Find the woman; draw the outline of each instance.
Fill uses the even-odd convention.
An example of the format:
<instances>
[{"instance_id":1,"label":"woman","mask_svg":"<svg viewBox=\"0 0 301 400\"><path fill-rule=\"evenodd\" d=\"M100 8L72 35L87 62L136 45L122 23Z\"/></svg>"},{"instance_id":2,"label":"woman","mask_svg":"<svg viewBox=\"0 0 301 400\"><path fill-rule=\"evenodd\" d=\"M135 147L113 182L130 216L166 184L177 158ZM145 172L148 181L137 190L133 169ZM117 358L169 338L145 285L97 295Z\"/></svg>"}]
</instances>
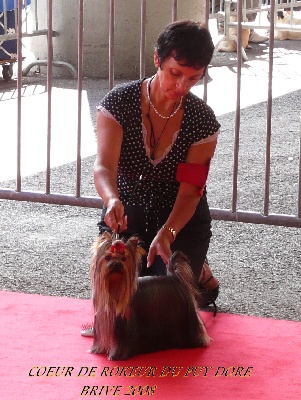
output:
<instances>
[{"instance_id":1,"label":"woman","mask_svg":"<svg viewBox=\"0 0 301 400\"><path fill-rule=\"evenodd\" d=\"M205 184L210 161L214 154L220 125L217 121L212 111L205 103L190 92L191 88L201 80L212 57L214 47L209 32L198 23L190 21L178 21L167 26L158 39L154 55L154 62L157 72L153 77L132 82L115 88L106 95L99 105L97 123L98 140L97 155L94 168L95 188L105 203L100 224L100 232L106 229L121 233L126 237L138 234L148 251L147 264L143 266L141 275L160 275L166 273L166 265L173 251L180 250L188 255L195 278L206 286L210 297L205 298L205 302L216 299L218 291L218 280L212 278L208 263L203 269L211 235L211 221L206 196Z\"/></svg>"}]
</instances>

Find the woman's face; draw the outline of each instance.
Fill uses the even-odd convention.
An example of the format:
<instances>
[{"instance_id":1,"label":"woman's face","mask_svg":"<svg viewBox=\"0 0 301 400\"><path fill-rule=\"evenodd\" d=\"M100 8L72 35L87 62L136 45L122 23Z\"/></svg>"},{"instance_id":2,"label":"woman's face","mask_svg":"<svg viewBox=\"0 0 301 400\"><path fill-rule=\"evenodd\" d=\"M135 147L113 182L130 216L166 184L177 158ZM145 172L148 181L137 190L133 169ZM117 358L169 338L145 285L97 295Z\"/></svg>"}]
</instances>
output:
<instances>
[{"instance_id":1,"label":"woman's face","mask_svg":"<svg viewBox=\"0 0 301 400\"><path fill-rule=\"evenodd\" d=\"M178 100L181 96L185 96L194 85L198 83L201 78L202 78L205 71L205 67L198 69L189 66L185 66L185 61L177 61L171 56L164 61L161 66L157 56L156 52L154 58L156 68L158 66L157 76L159 77L159 81L161 94L163 94L170 100Z\"/></svg>"}]
</instances>

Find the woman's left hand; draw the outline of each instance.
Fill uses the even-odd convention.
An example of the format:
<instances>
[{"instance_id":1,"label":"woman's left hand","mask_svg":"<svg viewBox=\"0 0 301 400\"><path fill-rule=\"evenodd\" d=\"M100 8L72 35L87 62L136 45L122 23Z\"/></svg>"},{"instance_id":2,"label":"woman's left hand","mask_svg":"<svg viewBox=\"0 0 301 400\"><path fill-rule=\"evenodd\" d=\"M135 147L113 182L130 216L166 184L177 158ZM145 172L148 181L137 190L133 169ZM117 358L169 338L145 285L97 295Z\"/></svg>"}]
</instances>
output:
<instances>
[{"instance_id":1,"label":"woman's left hand","mask_svg":"<svg viewBox=\"0 0 301 400\"><path fill-rule=\"evenodd\" d=\"M147 267L151 267L151 266L154 262L155 256L157 255L161 256L161 257L165 264L167 264L172 254L170 247L172 240L171 235L169 231L164 229L160 229L155 237L152 242L149 249L147 260Z\"/></svg>"}]
</instances>

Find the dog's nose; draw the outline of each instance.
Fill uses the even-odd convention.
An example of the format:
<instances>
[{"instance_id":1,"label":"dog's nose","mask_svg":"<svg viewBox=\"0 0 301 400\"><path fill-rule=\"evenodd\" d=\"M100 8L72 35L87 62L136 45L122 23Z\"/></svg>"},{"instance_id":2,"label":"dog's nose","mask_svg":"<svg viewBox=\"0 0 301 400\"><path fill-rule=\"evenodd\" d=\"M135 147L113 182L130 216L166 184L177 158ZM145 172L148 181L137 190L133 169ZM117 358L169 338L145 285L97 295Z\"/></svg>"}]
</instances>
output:
<instances>
[{"instance_id":1,"label":"dog's nose","mask_svg":"<svg viewBox=\"0 0 301 400\"><path fill-rule=\"evenodd\" d=\"M109 267L110 267L112 273L113 272L121 272L123 268L123 264L120 262L115 261L111 263Z\"/></svg>"}]
</instances>

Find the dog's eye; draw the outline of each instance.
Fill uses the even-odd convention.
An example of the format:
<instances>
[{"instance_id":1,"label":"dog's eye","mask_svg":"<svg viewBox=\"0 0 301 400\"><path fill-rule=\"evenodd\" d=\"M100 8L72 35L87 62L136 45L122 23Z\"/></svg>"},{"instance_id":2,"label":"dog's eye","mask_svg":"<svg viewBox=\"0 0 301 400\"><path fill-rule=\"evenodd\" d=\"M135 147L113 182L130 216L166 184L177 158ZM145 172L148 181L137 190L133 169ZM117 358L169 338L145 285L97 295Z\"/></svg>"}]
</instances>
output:
<instances>
[{"instance_id":1,"label":"dog's eye","mask_svg":"<svg viewBox=\"0 0 301 400\"><path fill-rule=\"evenodd\" d=\"M107 261L111 260L111 255L106 255L105 258L106 262Z\"/></svg>"},{"instance_id":2,"label":"dog's eye","mask_svg":"<svg viewBox=\"0 0 301 400\"><path fill-rule=\"evenodd\" d=\"M126 257L124 256L120 259L124 262L126 261Z\"/></svg>"}]
</instances>

